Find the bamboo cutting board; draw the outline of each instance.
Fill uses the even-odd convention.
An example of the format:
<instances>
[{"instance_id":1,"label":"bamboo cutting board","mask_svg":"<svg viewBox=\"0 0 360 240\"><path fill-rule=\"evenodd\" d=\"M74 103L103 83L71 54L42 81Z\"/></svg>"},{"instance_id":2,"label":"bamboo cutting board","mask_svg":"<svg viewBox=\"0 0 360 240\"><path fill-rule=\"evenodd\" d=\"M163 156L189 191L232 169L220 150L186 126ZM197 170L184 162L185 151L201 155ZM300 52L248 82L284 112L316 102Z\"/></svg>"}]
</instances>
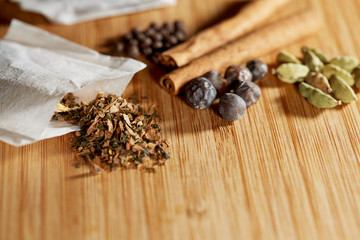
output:
<instances>
[{"instance_id":1,"label":"bamboo cutting board","mask_svg":"<svg viewBox=\"0 0 360 240\"><path fill-rule=\"evenodd\" d=\"M69 141L71 134L18 148L0 142L0 239L222 239L360 239L360 101L329 110L316 109L307 103L297 92L294 86L281 82L270 75L259 83L263 94L258 104L250 108L241 120L231 123L221 120L213 109L200 111L192 110L180 97L170 96L155 81L164 73L155 66L151 66L136 76L124 93L125 98L133 93L150 98L143 105L156 104L163 119L164 137L171 141L171 159L155 175L135 170L124 171L120 170L98 176L92 176L88 167L74 168L74 156ZM106 39L121 35L135 26L146 27L151 21L162 22L167 20L184 19L190 34L229 15L240 4L226 3L221 0L198 1L180 0L177 6L118 17L110 18L69 26L53 25L46 22L42 16L22 12L12 4L2 3L0 7L0 35L4 35L8 27L7 20L14 16L88 47L99 50ZM300 56L300 47L304 44L320 48L332 57L338 55L351 55L360 58L360 2L356 0L307 0L292 2L271 21L304 8L313 7L324 20L324 27L318 34L284 48ZM261 58L272 66L275 62L276 52Z\"/></svg>"}]
</instances>

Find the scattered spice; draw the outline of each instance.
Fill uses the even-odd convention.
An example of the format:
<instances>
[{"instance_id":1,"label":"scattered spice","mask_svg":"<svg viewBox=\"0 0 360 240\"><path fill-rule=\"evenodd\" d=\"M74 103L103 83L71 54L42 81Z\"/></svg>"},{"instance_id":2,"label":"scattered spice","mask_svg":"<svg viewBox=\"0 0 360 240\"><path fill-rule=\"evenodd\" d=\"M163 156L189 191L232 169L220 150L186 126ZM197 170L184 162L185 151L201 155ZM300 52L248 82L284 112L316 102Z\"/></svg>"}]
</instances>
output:
<instances>
[{"instance_id":1,"label":"scattered spice","mask_svg":"<svg viewBox=\"0 0 360 240\"><path fill-rule=\"evenodd\" d=\"M195 109L204 109L209 108L216 98L216 97L220 97L219 106L219 113L222 118L229 121L234 121L242 117L245 113L247 107L249 107L257 102L261 95L260 88L253 82L262 79L267 75L268 67L265 63L259 60L252 60L247 63L246 67L241 65L231 65L226 69L224 78L220 73L212 70L187 84L185 88L185 99L189 106Z\"/></svg>"},{"instance_id":2,"label":"scattered spice","mask_svg":"<svg viewBox=\"0 0 360 240\"><path fill-rule=\"evenodd\" d=\"M340 102L349 103L358 100L352 87L354 85L359 88L360 87L359 80L359 70L360 68L358 59L353 57L345 56L336 57L329 61L326 55L321 50L305 46L301 49L304 56L302 62L290 53L283 51L279 53L277 60L280 65L277 69L273 71L273 74L277 76L279 80L289 83L295 83L300 82L299 89L300 95L306 98L307 101L316 107L321 108L332 108L342 104Z\"/></svg>"},{"instance_id":3,"label":"scattered spice","mask_svg":"<svg viewBox=\"0 0 360 240\"><path fill-rule=\"evenodd\" d=\"M182 21L176 21L172 23L166 22L161 26L155 23L151 23L148 28L142 31L138 28L134 28L128 33L124 35L116 45L114 49L116 53L121 53L125 52L129 56L135 58L139 57L140 53L141 53L155 63L159 63L159 54L185 41L187 37L184 24Z\"/></svg>"},{"instance_id":4,"label":"scattered spice","mask_svg":"<svg viewBox=\"0 0 360 240\"><path fill-rule=\"evenodd\" d=\"M160 165L163 165L170 156L167 150L169 143L161 138L160 119L154 105L147 111L137 103L132 102L115 95L109 95L105 97L103 93L99 93L95 99L89 103L83 102L80 106L75 103L75 99L72 94L66 95L60 104L62 110L67 108L67 111L56 111L53 118L71 123L80 126L81 130L76 132L74 137L70 141L79 158L84 160L91 165L95 174L101 173L105 170L112 170L118 168L133 168L144 169L151 172L155 172L155 168ZM80 167L80 162L74 166Z\"/></svg>"}]
</instances>

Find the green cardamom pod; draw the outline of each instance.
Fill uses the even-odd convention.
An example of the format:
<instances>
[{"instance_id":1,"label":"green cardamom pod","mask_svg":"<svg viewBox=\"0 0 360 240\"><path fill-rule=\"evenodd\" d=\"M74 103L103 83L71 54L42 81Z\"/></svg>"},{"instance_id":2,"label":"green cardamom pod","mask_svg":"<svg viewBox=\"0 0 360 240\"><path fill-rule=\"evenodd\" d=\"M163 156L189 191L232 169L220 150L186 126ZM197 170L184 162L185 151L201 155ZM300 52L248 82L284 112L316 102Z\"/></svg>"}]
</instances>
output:
<instances>
[{"instance_id":1,"label":"green cardamom pod","mask_svg":"<svg viewBox=\"0 0 360 240\"><path fill-rule=\"evenodd\" d=\"M305 52L309 52L309 51L314 53L323 63L324 64L328 64L329 62L329 61L326 55L320 50L315 48L312 48L305 46L302 49L302 53L305 54Z\"/></svg>"},{"instance_id":2,"label":"green cardamom pod","mask_svg":"<svg viewBox=\"0 0 360 240\"><path fill-rule=\"evenodd\" d=\"M276 75L281 81L289 83L301 82L305 79L309 72L309 68L306 66L301 64L291 63L285 63L281 65L276 69L275 73Z\"/></svg>"},{"instance_id":3,"label":"green cardamom pod","mask_svg":"<svg viewBox=\"0 0 360 240\"><path fill-rule=\"evenodd\" d=\"M308 66L311 71L316 72L320 72L323 66L323 62L311 51L308 51L304 53L304 58L303 60L304 64Z\"/></svg>"},{"instance_id":4,"label":"green cardamom pod","mask_svg":"<svg viewBox=\"0 0 360 240\"><path fill-rule=\"evenodd\" d=\"M357 97L354 92L352 88L342 79L340 77L336 75L332 75L332 76L330 79L330 84L333 90L335 97L345 103L349 103L357 100Z\"/></svg>"},{"instance_id":5,"label":"green cardamom pod","mask_svg":"<svg viewBox=\"0 0 360 240\"><path fill-rule=\"evenodd\" d=\"M332 64L328 64L323 67L322 72L325 77L329 79L332 75L336 75L343 79L348 85L353 86L355 82L355 81L350 73L336 65Z\"/></svg>"},{"instance_id":6,"label":"green cardamom pod","mask_svg":"<svg viewBox=\"0 0 360 240\"><path fill-rule=\"evenodd\" d=\"M341 101L339 101L335 99L328 94L327 94L316 88L304 82L302 82L299 87L299 89L300 95L304 97L311 104L318 108L332 108L341 105Z\"/></svg>"},{"instance_id":7,"label":"green cardamom pod","mask_svg":"<svg viewBox=\"0 0 360 240\"><path fill-rule=\"evenodd\" d=\"M316 88L317 88L326 93L331 93L332 91L331 87L328 80L325 76L320 73L310 72L307 77L306 76L305 82L311 85Z\"/></svg>"},{"instance_id":8,"label":"green cardamom pod","mask_svg":"<svg viewBox=\"0 0 360 240\"><path fill-rule=\"evenodd\" d=\"M355 57L347 56L340 56L342 57L337 57L333 59L332 59L330 63L336 65L349 72L350 73L352 73L355 67L356 67L359 65L359 61Z\"/></svg>"},{"instance_id":9,"label":"green cardamom pod","mask_svg":"<svg viewBox=\"0 0 360 240\"><path fill-rule=\"evenodd\" d=\"M359 66L355 68L353 72L354 74L355 81L355 85L359 90L360 88L360 66Z\"/></svg>"},{"instance_id":10,"label":"green cardamom pod","mask_svg":"<svg viewBox=\"0 0 360 240\"><path fill-rule=\"evenodd\" d=\"M285 63L296 63L301 64L301 61L295 57L295 56L290 53L286 51L282 51L278 54L277 58L277 62L280 64Z\"/></svg>"}]
</instances>

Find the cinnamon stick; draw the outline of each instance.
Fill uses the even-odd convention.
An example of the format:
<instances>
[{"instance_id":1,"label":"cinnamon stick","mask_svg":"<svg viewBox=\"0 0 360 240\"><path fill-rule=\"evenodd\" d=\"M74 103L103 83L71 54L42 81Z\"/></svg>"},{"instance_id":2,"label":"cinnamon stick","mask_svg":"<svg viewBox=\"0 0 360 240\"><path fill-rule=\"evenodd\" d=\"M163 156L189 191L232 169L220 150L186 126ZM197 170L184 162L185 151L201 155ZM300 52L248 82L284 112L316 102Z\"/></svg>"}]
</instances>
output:
<instances>
[{"instance_id":1,"label":"cinnamon stick","mask_svg":"<svg viewBox=\"0 0 360 240\"><path fill-rule=\"evenodd\" d=\"M174 67L180 67L185 65L197 58L247 33L262 25L266 19L267 19L275 12L288 2L290 0L260 0L249 3L243 8L233 17L222 22L199 33L187 41L173 48L166 51L160 55L160 60L163 65Z\"/></svg>"},{"instance_id":2,"label":"cinnamon stick","mask_svg":"<svg viewBox=\"0 0 360 240\"><path fill-rule=\"evenodd\" d=\"M309 10L306 10L299 13L264 27L248 35L222 47L210 53L195 60L191 63L183 67L176 69L162 77L159 84L166 89L172 94L178 94L188 82L210 70L215 70L223 73L229 65L240 64L251 59L257 58L269 52L273 51L290 43L300 39L310 34L317 32L321 26L321 21L313 11Z\"/></svg>"}]
</instances>

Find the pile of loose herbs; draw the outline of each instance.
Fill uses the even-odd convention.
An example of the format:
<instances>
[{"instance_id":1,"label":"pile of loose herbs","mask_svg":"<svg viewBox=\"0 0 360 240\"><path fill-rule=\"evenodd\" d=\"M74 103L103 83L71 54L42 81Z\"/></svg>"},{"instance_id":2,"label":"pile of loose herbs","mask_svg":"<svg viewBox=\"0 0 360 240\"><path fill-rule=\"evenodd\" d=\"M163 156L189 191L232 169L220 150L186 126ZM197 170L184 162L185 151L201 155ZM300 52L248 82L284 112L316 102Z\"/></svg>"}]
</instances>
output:
<instances>
[{"instance_id":1,"label":"pile of loose herbs","mask_svg":"<svg viewBox=\"0 0 360 240\"><path fill-rule=\"evenodd\" d=\"M128 101L120 97L113 95L109 95L106 97L100 92L95 99L89 103L83 102L79 105L75 103L75 97L71 94L67 94L59 104L56 112L53 117L60 121L65 121L79 126L82 130L75 132L75 137L70 140L74 149L78 152L78 159L83 159L92 165L95 173L101 173L104 169L111 170L118 168L139 168L154 172L157 165L163 165L170 155L165 151L169 146L168 142L162 139L160 135L161 129L159 123L159 116L154 105L146 112L139 104ZM81 166L78 162L77 166Z\"/></svg>"}]
</instances>

